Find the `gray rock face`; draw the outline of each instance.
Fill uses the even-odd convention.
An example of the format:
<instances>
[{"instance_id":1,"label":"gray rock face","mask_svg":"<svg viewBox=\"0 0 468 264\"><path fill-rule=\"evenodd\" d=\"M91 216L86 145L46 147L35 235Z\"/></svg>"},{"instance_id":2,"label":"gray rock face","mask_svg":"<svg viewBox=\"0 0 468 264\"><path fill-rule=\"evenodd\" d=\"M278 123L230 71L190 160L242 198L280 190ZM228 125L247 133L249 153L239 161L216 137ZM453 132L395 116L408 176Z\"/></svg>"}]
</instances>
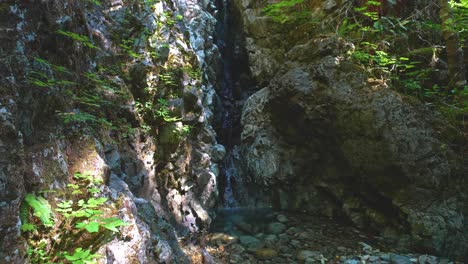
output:
<instances>
[{"instance_id":1,"label":"gray rock face","mask_svg":"<svg viewBox=\"0 0 468 264\"><path fill-rule=\"evenodd\" d=\"M392 90L385 83L369 79L365 72L347 58L346 53L353 50L355 46L336 37L319 37L299 44L293 43L288 47L275 45L275 26L262 23L261 7L241 1L236 1L238 6L251 6L240 10L243 16L248 48L263 53L258 57L255 52L249 53L252 72L260 83L266 86L250 97L244 105L242 117L242 152L246 160L246 172L257 185L269 190L276 207L315 211L331 216L346 216L358 226L375 228L404 248L415 246L434 249L440 254L462 256L466 253L466 225L463 206L465 190L460 155L452 149L449 135L455 133L442 119L419 103ZM266 61L277 61L268 68L264 65ZM333 1L327 1L327 8L331 8ZM257 31L267 32L258 36Z\"/></svg>"},{"instance_id":2,"label":"gray rock face","mask_svg":"<svg viewBox=\"0 0 468 264\"><path fill-rule=\"evenodd\" d=\"M210 124L214 91L213 84L218 72L219 52L212 39L216 22L212 14L215 10L212 1L174 1L170 3L159 1L98 1L100 6L90 1L73 1L61 0L51 2L25 2L5 1L0 9L2 20L2 40L0 44L0 55L9 60L0 67L0 163L0 263L24 263L24 243L19 231L21 223L17 214L25 193L48 189L64 189L73 172L91 169L109 184L109 196L116 202L121 200L122 217L129 221L130 226L123 231L122 237L101 248L106 263L189 263L177 244L172 223L182 233L196 231L209 225L211 218L208 212L214 205L217 196L216 167L223 155L223 148L216 145L215 134ZM83 105L64 91L72 92L85 87L90 80L84 81L86 72L97 73L98 69L109 72L99 74L103 81L111 80L113 86L99 103L107 104L122 95L121 101L109 112L103 106L101 115L114 124L114 128L96 126L95 122L72 122L65 125L57 113L84 114ZM152 123L137 113L135 101L157 102L149 88L161 87L161 69L167 67L177 71L177 91L158 90L158 97L174 93L167 101L168 107L181 121L149 128L151 133L143 132L139 125ZM77 84L69 89L55 84L40 88L31 84L29 78L32 71L41 72L50 79L59 79L63 76L54 71L54 67L36 62L36 57L67 68ZM58 29L75 33L75 39L57 34ZM88 40L98 48L89 47L83 39ZM133 47L125 49L124 40ZM124 71L120 66L126 64Z\"/></svg>"}]
</instances>

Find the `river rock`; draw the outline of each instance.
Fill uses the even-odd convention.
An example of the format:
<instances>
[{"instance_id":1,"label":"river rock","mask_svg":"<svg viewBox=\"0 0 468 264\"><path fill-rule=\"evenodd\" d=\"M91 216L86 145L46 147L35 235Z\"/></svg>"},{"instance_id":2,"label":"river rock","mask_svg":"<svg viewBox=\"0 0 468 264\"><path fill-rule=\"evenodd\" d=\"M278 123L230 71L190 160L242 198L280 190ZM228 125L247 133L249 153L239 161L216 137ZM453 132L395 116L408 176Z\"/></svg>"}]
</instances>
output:
<instances>
[{"instance_id":1,"label":"river rock","mask_svg":"<svg viewBox=\"0 0 468 264\"><path fill-rule=\"evenodd\" d=\"M236 243L239 241L239 238L237 237L222 233L215 233L207 235L206 240L208 242L219 246L220 245L228 245Z\"/></svg>"},{"instance_id":2,"label":"river rock","mask_svg":"<svg viewBox=\"0 0 468 264\"><path fill-rule=\"evenodd\" d=\"M253 236L240 236L239 239L241 244L248 248L249 249L256 249L261 247L262 245L262 244L261 240L258 239Z\"/></svg>"},{"instance_id":3,"label":"river rock","mask_svg":"<svg viewBox=\"0 0 468 264\"><path fill-rule=\"evenodd\" d=\"M283 223L275 222L274 223L270 223L268 226L268 232L271 234L279 234L285 231L286 227Z\"/></svg>"},{"instance_id":4,"label":"river rock","mask_svg":"<svg viewBox=\"0 0 468 264\"><path fill-rule=\"evenodd\" d=\"M390 254L390 264L412 264L412 262L409 257L404 256L396 254Z\"/></svg>"},{"instance_id":5,"label":"river rock","mask_svg":"<svg viewBox=\"0 0 468 264\"><path fill-rule=\"evenodd\" d=\"M278 242L278 237L276 235L272 234L269 234L271 235L267 235L264 239L264 242L268 245L273 245L277 240Z\"/></svg>"},{"instance_id":6,"label":"river rock","mask_svg":"<svg viewBox=\"0 0 468 264\"><path fill-rule=\"evenodd\" d=\"M425 255L421 255L420 257L419 255L418 262L420 264L435 264L440 263L436 260L438 259L434 256Z\"/></svg>"},{"instance_id":7,"label":"river rock","mask_svg":"<svg viewBox=\"0 0 468 264\"><path fill-rule=\"evenodd\" d=\"M276 219L281 223L285 223L289 221L287 217L284 215L281 214L277 216Z\"/></svg>"},{"instance_id":8,"label":"river rock","mask_svg":"<svg viewBox=\"0 0 468 264\"><path fill-rule=\"evenodd\" d=\"M299 250L301 251L297 252L296 257L298 260L305 261L307 259L320 259L320 253L316 251L304 250Z\"/></svg>"},{"instance_id":9,"label":"river rock","mask_svg":"<svg viewBox=\"0 0 468 264\"><path fill-rule=\"evenodd\" d=\"M260 248L262 249L257 249L254 254L255 254L256 258L263 260L265 260L273 258L277 256L278 254L278 252L273 249L269 248Z\"/></svg>"}]
</instances>

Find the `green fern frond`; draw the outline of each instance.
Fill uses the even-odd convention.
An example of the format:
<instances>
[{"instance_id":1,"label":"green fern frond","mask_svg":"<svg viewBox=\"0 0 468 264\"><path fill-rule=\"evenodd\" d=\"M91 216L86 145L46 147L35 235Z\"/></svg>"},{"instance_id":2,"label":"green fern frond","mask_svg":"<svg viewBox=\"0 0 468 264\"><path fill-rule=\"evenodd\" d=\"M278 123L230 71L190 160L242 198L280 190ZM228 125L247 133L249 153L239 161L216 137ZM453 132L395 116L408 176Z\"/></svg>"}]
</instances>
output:
<instances>
[{"instance_id":1,"label":"green fern frond","mask_svg":"<svg viewBox=\"0 0 468 264\"><path fill-rule=\"evenodd\" d=\"M53 226L53 218L52 220L53 213L50 205L47 200L41 197L37 197L33 194L28 193L25 197L25 201L32 209L33 207L33 212L34 216L38 217L45 226L49 227Z\"/></svg>"}]
</instances>

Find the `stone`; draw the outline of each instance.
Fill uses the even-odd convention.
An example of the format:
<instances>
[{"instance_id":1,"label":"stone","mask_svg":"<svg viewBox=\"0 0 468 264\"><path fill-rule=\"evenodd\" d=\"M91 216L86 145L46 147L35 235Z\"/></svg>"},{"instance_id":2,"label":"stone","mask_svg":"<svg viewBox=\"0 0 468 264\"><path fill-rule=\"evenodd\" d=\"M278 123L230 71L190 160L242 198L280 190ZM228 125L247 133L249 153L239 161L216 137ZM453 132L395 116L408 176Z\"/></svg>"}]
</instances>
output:
<instances>
[{"instance_id":1,"label":"stone","mask_svg":"<svg viewBox=\"0 0 468 264\"><path fill-rule=\"evenodd\" d=\"M257 249L254 254L255 254L256 258L263 260L265 260L273 258L277 256L278 254L278 252L273 249L269 248L259 248L261 249Z\"/></svg>"},{"instance_id":2,"label":"stone","mask_svg":"<svg viewBox=\"0 0 468 264\"><path fill-rule=\"evenodd\" d=\"M224 245L225 246L233 244L238 243L239 239L238 237L237 237L222 233L215 233L207 235L206 240L209 243L220 246L220 245Z\"/></svg>"},{"instance_id":3,"label":"stone","mask_svg":"<svg viewBox=\"0 0 468 264\"><path fill-rule=\"evenodd\" d=\"M286 230L286 226L282 223L277 222L273 222L268 225L268 232L271 234L279 234L285 231Z\"/></svg>"},{"instance_id":4,"label":"stone","mask_svg":"<svg viewBox=\"0 0 468 264\"><path fill-rule=\"evenodd\" d=\"M275 218L279 221L277 222L284 223L285 223L289 221L287 217L284 215L280 214Z\"/></svg>"},{"instance_id":5,"label":"stone","mask_svg":"<svg viewBox=\"0 0 468 264\"><path fill-rule=\"evenodd\" d=\"M439 263L437 257L433 256L425 255L421 255L420 257L419 255L418 262L420 264L437 264Z\"/></svg>"},{"instance_id":6,"label":"stone","mask_svg":"<svg viewBox=\"0 0 468 264\"><path fill-rule=\"evenodd\" d=\"M397 243L409 249L410 245L423 248L430 246L438 254L463 256L466 251L466 233L449 231L466 229L466 219L463 215L463 195L453 194L455 202L449 206L435 194L455 187L463 178L461 153L451 146L450 137L443 136L454 132L442 117L418 102L392 89L392 84L370 79L369 74L347 57L355 49L354 44L334 36L322 36L320 29L296 41L288 39L279 44L277 30L273 23L263 23L261 8L246 0L236 0L235 2L242 19L251 72L261 88L248 98L242 111L242 152L245 158L246 173L256 184L268 189L277 186L288 191L286 195L280 196L281 190L274 190L278 207L286 209L312 210L329 215L338 210L359 226L371 225L380 230L397 222L396 215L403 215L404 221L408 222L408 228L395 236ZM323 22L330 18L329 13L341 7L340 0L319 1L314 16ZM343 181L351 179L366 185L364 196L356 195L357 185L343 185ZM383 200L393 204L394 214L387 214L383 206L374 206L369 201ZM316 189L324 190L339 200L343 207L336 207L334 201ZM437 151L442 145L446 151ZM331 152L330 143L335 142L334 146Z\"/></svg>"},{"instance_id":7,"label":"stone","mask_svg":"<svg viewBox=\"0 0 468 264\"><path fill-rule=\"evenodd\" d=\"M379 257L383 260L386 261L390 261L390 255L388 254L383 254Z\"/></svg>"},{"instance_id":8,"label":"stone","mask_svg":"<svg viewBox=\"0 0 468 264\"><path fill-rule=\"evenodd\" d=\"M278 237L274 234L269 234L271 235L267 235L264 239L265 242L268 243L272 243L278 240Z\"/></svg>"},{"instance_id":9,"label":"stone","mask_svg":"<svg viewBox=\"0 0 468 264\"><path fill-rule=\"evenodd\" d=\"M316 251L305 250L301 250L297 252L296 257L298 260L305 261L307 259L315 259L320 258L320 253Z\"/></svg>"},{"instance_id":10,"label":"stone","mask_svg":"<svg viewBox=\"0 0 468 264\"><path fill-rule=\"evenodd\" d=\"M337 249L342 252L343 252L347 251L347 248L342 246L338 246Z\"/></svg>"},{"instance_id":11,"label":"stone","mask_svg":"<svg viewBox=\"0 0 468 264\"><path fill-rule=\"evenodd\" d=\"M283 234L279 234L278 237L281 242L287 242L291 239L290 238L287 234L281 233Z\"/></svg>"},{"instance_id":12,"label":"stone","mask_svg":"<svg viewBox=\"0 0 468 264\"><path fill-rule=\"evenodd\" d=\"M239 239L241 244L250 249L257 249L261 247L263 243L258 239L253 236L240 236Z\"/></svg>"},{"instance_id":13,"label":"stone","mask_svg":"<svg viewBox=\"0 0 468 264\"><path fill-rule=\"evenodd\" d=\"M412 264L412 263L409 257L396 254L390 254L390 264Z\"/></svg>"},{"instance_id":14,"label":"stone","mask_svg":"<svg viewBox=\"0 0 468 264\"><path fill-rule=\"evenodd\" d=\"M222 161L225 155L226 155L226 151L223 145L217 144L216 144L212 146L211 153L211 159L212 157L213 161L218 162Z\"/></svg>"},{"instance_id":15,"label":"stone","mask_svg":"<svg viewBox=\"0 0 468 264\"><path fill-rule=\"evenodd\" d=\"M119 153L116 149L112 148L111 147L108 151L107 149L105 155L106 159L106 163L110 168L110 169L116 173L119 173L121 170L121 158Z\"/></svg>"},{"instance_id":16,"label":"stone","mask_svg":"<svg viewBox=\"0 0 468 264\"><path fill-rule=\"evenodd\" d=\"M328 0L324 2L324 8L325 10L329 10L337 6L337 4L335 0Z\"/></svg>"}]
</instances>

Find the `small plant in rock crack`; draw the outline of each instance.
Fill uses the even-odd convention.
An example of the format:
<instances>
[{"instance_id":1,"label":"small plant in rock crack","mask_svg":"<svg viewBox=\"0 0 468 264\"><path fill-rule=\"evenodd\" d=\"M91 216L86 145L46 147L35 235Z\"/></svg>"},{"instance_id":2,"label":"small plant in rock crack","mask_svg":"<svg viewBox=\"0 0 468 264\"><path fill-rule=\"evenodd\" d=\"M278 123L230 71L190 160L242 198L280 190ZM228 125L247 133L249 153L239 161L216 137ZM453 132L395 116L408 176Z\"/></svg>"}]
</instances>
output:
<instances>
[{"instance_id":1,"label":"small plant in rock crack","mask_svg":"<svg viewBox=\"0 0 468 264\"><path fill-rule=\"evenodd\" d=\"M162 118L164 121L169 123L174 122L180 121L182 119L179 117L171 117L169 111L168 103L165 99L161 98L158 99L159 107L156 111L156 115Z\"/></svg>"},{"instance_id":2,"label":"small plant in rock crack","mask_svg":"<svg viewBox=\"0 0 468 264\"><path fill-rule=\"evenodd\" d=\"M31 263L95 263L95 259L100 256L94 253L98 248L111 239L115 233L119 232L119 227L127 225L124 221L116 217L112 217L112 206L102 192L103 184L102 180L88 172L83 173L75 173L72 181L67 186L68 190L55 198L53 207L46 198L31 193L27 194L21 208L22 231L28 242L28 257Z\"/></svg>"},{"instance_id":3,"label":"small plant in rock crack","mask_svg":"<svg viewBox=\"0 0 468 264\"><path fill-rule=\"evenodd\" d=\"M98 49L100 48L95 45L94 45L92 41L86 36L78 34L74 32L61 30L57 30L56 32L61 35L68 37L76 41L86 47L94 49Z\"/></svg>"}]
</instances>

